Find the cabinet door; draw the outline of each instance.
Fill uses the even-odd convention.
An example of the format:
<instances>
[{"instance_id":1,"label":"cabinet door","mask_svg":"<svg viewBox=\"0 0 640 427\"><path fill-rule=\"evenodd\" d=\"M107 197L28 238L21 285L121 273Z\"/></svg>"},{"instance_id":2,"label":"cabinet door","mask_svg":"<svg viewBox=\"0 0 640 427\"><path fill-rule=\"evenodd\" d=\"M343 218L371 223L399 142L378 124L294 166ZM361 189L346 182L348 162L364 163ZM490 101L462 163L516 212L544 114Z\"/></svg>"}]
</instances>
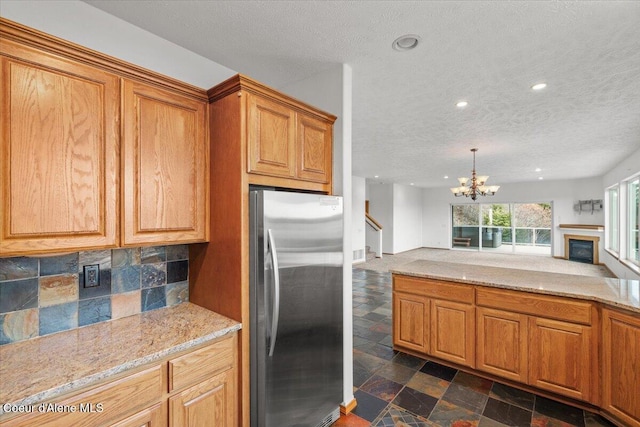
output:
<instances>
[{"instance_id":1,"label":"cabinet door","mask_svg":"<svg viewBox=\"0 0 640 427\"><path fill-rule=\"evenodd\" d=\"M527 373L527 351L528 329L528 319L526 315L479 307L477 309L477 353L476 357L477 369L519 382L526 383L528 378Z\"/></svg>"},{"instance_id":2,"label":"cabinet door","mask_svg":"<svg viewBox=\"0 0 640 427\"><path fill-rule=\"evenodd\" d=\"M298 148L297 171L296 176L301 179L308 180L320 183L330 183L332 167L332 125L325 122L297 112L297 150Z\"/></svg>"},{"instance_id":3,"label":"cabinet door","mask_svg":"<svg viewBox=\"0 0 640 427\"><path fill-rule=\"evenodd\" d=\"M605 309L603 309L603 408L629 425L640 425L640 319L632 316Z\"/></svg>"},{"instance_id":4,"label":"cabinet door","mask_svg":"<svg viewBox=\"0 0 640 427\"><path fill-rule=\"evenodd\" d=\"M117 176L119 129L119 80L115 75L3 39L0 48L1 56L0 133L0 256L8 255L101 247L113 247L117 245Z\"/></svg>"},{"instance_id":5,"label":"cabinet door","mask_svg":"<svg viewBox=\"0 0 640 427\"><path fill-rule=\"evenodd\" d=\"M293 110L281 104L253 94L247 94L248 110L248 172L291 178L295 177L295 114Z\"/></svg>"},{"instance_id":6,"label":"cabinet door","mask_svg":"<svg viewBox=\"0 0 640 427\"><path fill-rule=\"evenodd\" d=\"M530 343L529 348L529 384L567 396L582 400L589 400L591 383L591 361L592 353L592 331L590 326L579 325L565 322L532 317L529 320Z\"/></svg>"},{"instance_id":7,"label":"cabinet door","mask_svg":"<svg viewBox=\"0 0 640 427\"><path fill-rule=\"evenodd\" d=\"M123 420L111 425L111 427L164 427L168 425L168 421L166 411L166 405L158 404L137 413Z\"/></svg>"},{"instance_id":8,"label":"cabinet door","mask_svg":"<svg viewBox=\"0 0 640 427\"><path fill-rule=\"evenodd\" d=\"M123 245L134 245L150 243L204 242L207 238L208 186L208 147L207 140L206 103L142 83L123 80L123 213Z\"/></svg>"},{"instance_id":9,"label":"cabinet door","mask_svg":"<svg viewBox=\"0 0 640 427\"><path fill-rule=\"evenodd\" d=\"M471 305L448 301L432 300L431 305L431 339L430 354L436 357L470 367L475 367L475 307Z\"/></svg>"},{"instance_id":10,"label":"cabinet door","mask_svg":"<svg viewBox=\"0 0 640 427\"><path fill-rule=\"evenodd\" d=\"M169 399L170 415L170 427L235 427L237 423L237 413L234 370L224 372L187 389Z\"/></svg>"},{"instance_id":11,"label":"cabinet door","mask_svg":"<svg viewBox=\"0 0 640 427\"><path fill-rule=\"evenodd\" d=\"M405 348L417 351L424 354L428 353L429 315L430 308L428 299L422 296L395 292L393 294L393 344Z\"/></svg>"}]
</instances>

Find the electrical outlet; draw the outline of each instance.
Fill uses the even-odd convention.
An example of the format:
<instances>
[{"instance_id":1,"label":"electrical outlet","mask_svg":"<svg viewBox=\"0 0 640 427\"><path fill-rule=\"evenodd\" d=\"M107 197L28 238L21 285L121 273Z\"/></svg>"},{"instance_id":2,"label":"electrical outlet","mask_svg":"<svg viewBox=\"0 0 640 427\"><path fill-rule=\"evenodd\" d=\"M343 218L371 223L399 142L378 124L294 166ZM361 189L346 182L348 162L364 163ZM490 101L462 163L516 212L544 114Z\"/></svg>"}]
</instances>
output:
<instances>
[{"instance_id":1,"label":"electrical outlet","mask_svg":"<svg viewBox=\"0 0 640 427\"><path fill-rule=\"evenodd\" d=\"M94 265L87 265L83 266L84 280L84 288L97 287L99 286L99 274L100 272L98 263Z\"/></svg>"}]
</instances>

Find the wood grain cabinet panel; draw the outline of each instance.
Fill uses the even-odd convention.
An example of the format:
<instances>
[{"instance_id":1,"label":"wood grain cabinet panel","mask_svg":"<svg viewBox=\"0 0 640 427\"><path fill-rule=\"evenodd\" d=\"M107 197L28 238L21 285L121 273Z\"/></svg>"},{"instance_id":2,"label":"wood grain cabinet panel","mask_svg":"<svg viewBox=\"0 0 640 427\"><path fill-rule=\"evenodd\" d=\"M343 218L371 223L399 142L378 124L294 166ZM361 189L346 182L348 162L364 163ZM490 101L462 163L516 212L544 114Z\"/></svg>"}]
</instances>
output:
<instances>
[{"instance_id":1,"label":"wood grain cabinet panel","mask_svg":"<svg viewBox=\"0 0 640 427\"><path fill-rule=\"evenodd\" d=\"M603 388L602 405L605 410L626 423L630 426L640 426L640 318L614 311L603 309Z\"/></svg>"},{"instance_id":2,"label":"wood grain cabinet panel","mask_svg":"<svg viewBox=\"0 0 640 427\"><path fill-rule=\"evenodd\" d=\"M527 354L528 342L528 317L525 315L498 310L477 307L476 311L477 321L477 344L476 365L477 369L519 382L526 383L528 379L528 358Z\"/></svg>"},{"instance_id":3,"label":"wood grain cabinet panel","mask_svg":"<svg viewBox=\"0 0 640 427\"><path fill-rule=\"evenodd\" d=\"M293 178L295 174L295 160L296 142L295 127L296 123L294 111L284 105L253 94L247 94L248 110L248 149L249 165L248 172Z\"/></svg>"},{"instance_id":4,"label":"wood grain cabinet panel","mask_svg":"<svg viewBox=\"0 0 640 427\"><path fill-rule=\"evenodd\" d=\"M0 78L2 82L0 128L1 142L0 151L0 256L28 253L116 246L118 241L117 228L117 175L119 132L118 126L119 108L119 78L111 73L7 40L2 40L0 44L1 61Z\"/></svg>"},{"instance_id":5,"label":"wood grain cabinet panel","mask_svg":"<svg viewBox=\"0 0 640 427\"><path fill-rule=\"evenodd\" d=\"M332 163L332 126L326 122L315 119L309 116L297 113L297 128L298 136L297 141L298 159L296 176L301 179L309 180L321 183L329 183L331 179Z\"/></svg>"},{"instance_id":6,"label":"wood grain cabinet panel","mask_svg":"<svg viewBox=\"0 0 640 427\"><path fill-rule=\"evenodd\" d=\"M398 292L393 292L393 344L399 346L426 354L429 348L429 320L430 302L426 297Z\"/></svg>"},{"instance_id":7,"label":"wood grain cabinet panel","mask_svg":"<svg viewBox=\"0 0 640 427\"><path fill-rule=\"evenodd\" d=\"M207 103L143 83L124 80L123 85L123 196L123 246L159 243L198 242L207 240L208 184Z\"/></svg>"},{"instance_id":8,"label":"wood grain cabinet panel","mask_svg":"<svg viewBox=\"0 0 640 427\"><path fill-rule=\"evenodd\" d=\"M529 332L530 336L529 349L529 383L534 386L578 399L588 401L591 395L592 378L592 357L598 357L592 354L592 327L560 321L531 317L529 321Z\"/></svg>"},{"instance_id":9,"label":"wood grain cabinet panel","mask_svg":"<svg viewBox=\"0 0 640 427\"><path fill-rule=\"evenodd\" d=\"M431 337L430 354L436 357L470 367L475 367L475 306L449 301L431 300Z\"/></svg>"},{"instance_id":10,"label":"wood grain cabinet panel","mask_svg":"<svg viewBox=\"0 0 640 427\"><path fill-rule=\"evenodd\" d=\"M151 407L141 411L123 420L111 425L110 427L166 427L168 424L168 419L166 405L160 403Z\"/></svg>"},{"instance_id":11,"label":"wood grain cabinet panel","mask_svg":"<svg viewBox=\"0 0 640 427\"><path fill-rule=\"evenodd\" d=\"M234 371L230 370L204 381L181 392L169 399L170 427L231 427L237 425L237 413Z\"/></svg>"}]
</instances>

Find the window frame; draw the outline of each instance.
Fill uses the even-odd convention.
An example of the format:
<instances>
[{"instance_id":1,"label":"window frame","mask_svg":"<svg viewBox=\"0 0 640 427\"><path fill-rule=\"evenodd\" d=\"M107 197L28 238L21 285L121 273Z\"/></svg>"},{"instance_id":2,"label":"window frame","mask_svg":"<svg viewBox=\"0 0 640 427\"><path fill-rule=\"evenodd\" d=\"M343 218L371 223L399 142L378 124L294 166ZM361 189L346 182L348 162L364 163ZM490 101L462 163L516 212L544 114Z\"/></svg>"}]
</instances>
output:
<instances>
[{"instance_id":1,"label":"window frame","mask_svg":"<svg viewBox=\"0 0 640 427\"><path fill-rule=\"evenodd\" d=\"M618 183L605 189L605 250L617 259L620 259L620 235L621 231L620 227L621 217L621 209L620 196L621 188ZM615 206L615 212L612 213L612 203L610 195L614 190L616 195ZM614 236L616 244L614 248L611 241ZM612 225L612 221L615 221L615 225Z\"/></svg>"},{"instance_id":2,"label":"window frame","mask_svg":"<svg viewBox=\"0 0 640 427\"><path fill-rule=\"evenodd\" d=\"M625 225L624 230L621 230L620 237L624 236L625 246L625 255L620 257L620 261L636 272L640 272L640 259L631 258L634 254L640 252L640 242L637 236L634 238L633 234L639 232L640 224L640 172L623 181L625 190ZM619 240L622 242L622 238Z\"/></svg>"}]
</instances>

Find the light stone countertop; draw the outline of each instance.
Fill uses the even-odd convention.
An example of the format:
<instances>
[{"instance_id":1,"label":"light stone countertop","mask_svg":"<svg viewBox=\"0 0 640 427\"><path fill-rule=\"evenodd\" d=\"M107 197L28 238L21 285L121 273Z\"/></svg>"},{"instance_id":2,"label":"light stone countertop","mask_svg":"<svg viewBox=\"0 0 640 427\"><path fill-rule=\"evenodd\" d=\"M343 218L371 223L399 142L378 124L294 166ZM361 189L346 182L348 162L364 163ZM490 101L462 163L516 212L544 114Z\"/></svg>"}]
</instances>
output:
<instances>
[{"instance_id":1,"label":"light stone countertop","mask_svg":"<svg viewBox=\"0 0 640 427\"><path fill-rule=\"evenodd\" d=\"M438 262L423 260L418 260L395 267L391 272L397 274L493 287L596 301L615 307L625 309L640 314L640 281L634 280L607 278L556 273L528 270L493 267L458 263Z\"/></svg>"},{"instance_id":2,"label":"light stone countertop","mask_svg":"<svg viewBox=\"0 0 640 427\"><path fill-rule=\"evenodd\" d=\"M210 341L241 328L240 323L191 303L183 303L178 305L146 312L111 321L104 322L11 344L0 346L0 416L3 412L2 405L7 403L28 405L47 401L65 393L85 387L116 374Z\"/></svg>"}]
</instances>

